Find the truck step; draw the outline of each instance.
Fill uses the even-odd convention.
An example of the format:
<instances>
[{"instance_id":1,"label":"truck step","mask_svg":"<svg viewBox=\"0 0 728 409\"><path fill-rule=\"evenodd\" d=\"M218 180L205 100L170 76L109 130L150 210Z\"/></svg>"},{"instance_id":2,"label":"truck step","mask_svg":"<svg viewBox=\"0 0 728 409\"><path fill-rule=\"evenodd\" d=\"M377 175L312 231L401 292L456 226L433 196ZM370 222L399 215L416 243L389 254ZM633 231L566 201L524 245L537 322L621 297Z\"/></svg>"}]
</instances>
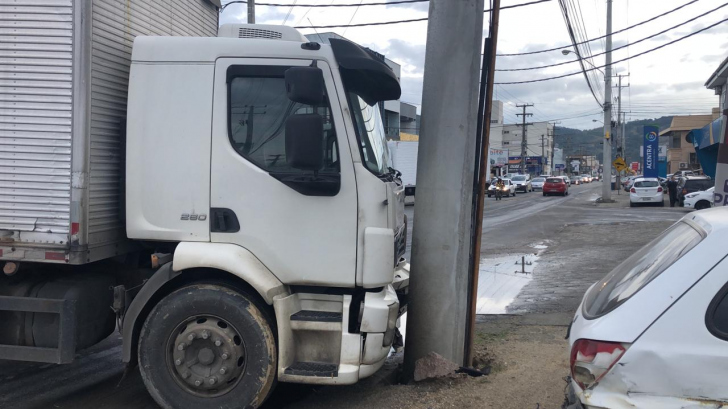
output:
<instances>
[{"instance_id":1,"label":"truck step","mask_svg":"<svg viewBox=\"0 0 728 409\"><path fill-rule=\"evenodd\" d=\"M342 314L338 312L318 311L302 310L290 316L291 321L302 321L325 322L336 322L340 323L342 320Z\"/></svg>"},{"instance_id":2,"label":"truck step","mask_svg":"<svg viewBox=\"0 0 728 409\"><path fill-rule=\"evenodd\" d=\"M338 366L335 364L311 362L297 362L285 369L285 374L290 375L317 377L338 377Z\"/></svg>"}]
</instances>

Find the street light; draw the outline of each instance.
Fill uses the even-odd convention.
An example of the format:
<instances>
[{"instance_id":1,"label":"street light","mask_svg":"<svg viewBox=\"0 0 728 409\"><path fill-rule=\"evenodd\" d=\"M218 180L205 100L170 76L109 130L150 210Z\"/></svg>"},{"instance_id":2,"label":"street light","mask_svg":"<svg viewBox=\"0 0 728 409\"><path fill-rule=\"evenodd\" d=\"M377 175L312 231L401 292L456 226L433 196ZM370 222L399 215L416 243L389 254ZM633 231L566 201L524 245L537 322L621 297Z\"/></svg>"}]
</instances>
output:
<instances>
[{"instance_id":1,"label":"street light","mask_svg":"<svg viewBox=\"0 0 728 409\"><path fill-rule=\"evenodd\" d=\"M592 122L598 122L603 124L603 121L595 119L592 119Z\"/></svg>"},{"instance_id":2,"label":"street light","mask_svg":"<svg viewBox=\"0 0 728 409\"><path fill-rule=\"evenodd\" d=\"M595 66L589 61L588 60L583 58L579 53L573 50L564 49L562 52L563 55L567 55L571 53L574 53L581 60L585 61L595 69L604 75L604 72L600 69Z\"/></svg>"}]
</instances>

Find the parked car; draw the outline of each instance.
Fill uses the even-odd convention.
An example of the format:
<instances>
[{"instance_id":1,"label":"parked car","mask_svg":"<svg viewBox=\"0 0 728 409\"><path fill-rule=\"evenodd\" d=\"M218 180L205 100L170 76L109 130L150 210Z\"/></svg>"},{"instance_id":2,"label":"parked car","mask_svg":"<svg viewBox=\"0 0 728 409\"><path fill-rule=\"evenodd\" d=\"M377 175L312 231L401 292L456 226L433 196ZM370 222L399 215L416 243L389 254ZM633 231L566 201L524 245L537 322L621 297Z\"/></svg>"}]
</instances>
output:
<instances>
[{"instance_id":1,"label":"parked car","mask_svg":"<svg viewBox=\"0 0 728 409\"><path fill-rule=\"evenodd\" d=\"M571 179L571 183L575 185L579 185L585 183L581 180L583 179L579 176L572 176Z\"/></svg>"},{"instance_id":2,"label":"parked car","mask_svg":"<svg viewBox=\"0 0 728 409\"><path fill-rule=\"evenodd\" d=\"M681 171L679 171L674 174L676 177L680 177L697 176L693 171L685 170Z\"/></svg>"},{"instance_id":3,"label":"parked car","mask_svg":"<svg viewBox=\"0 0 728 409\"><path fill-rule=\"evenodd\" d=\"M630 207L640 204L656 203L660 206L664 206L664 199L663 188L661 187L657 178L637 178L630 189Z\"/></svg>"},{"instance_id":4,"label":"parked car","mask_svg":"<svg viewBox=\"0 0 728 409\"><path fill-rule=\"evenodd\" d=\"M548 176L544 177L540 176L535 178L532 181L532 188L535 190L541 190Z\"/></svg>"},{"instance_id":5,"label":"parked car","mask_svg":"<svg viewBox=\"0 0 728 409\"><path fill-rule=\"evenodd\" d=\"M684 201L687 194L700 191L706 190L714 186L715 182L714 180L707 176L687 176L679 179L677 191L677 196L680 207L684 206Z\"/></svg>"},{"instance_id":6,"label":"parked car","mask_svg":"<svg viewBox=\"0 0 728 409\"><path fill-rule=\"evenodd\" d=\"M522 192L526 193L534 191L533 190L531 179L530 175L526 174L520 174L512 177L511 180L515 185L516 192Z\"/></svg>"},{"instance_id":7,"label":"parked car","mask_svg":"<svg viewBox=\"0 0 728 409\"><path fill-rule=\"evenodd\" d=\"M515 185L510 179L502 178L504 185L504 197L512 196L516 196ZM488 188L487 193L488 197L492 197L495 193L496 189L496 184L494 183Z\"/></svg>"},{"instance_id":8,"label":"parked car","mask_svg":"<svg viewBox=\"0 0 728 409\"><path fill-rule=\"evenodd\" d=\"M554 194L558 194L564 196L568 195L568 189L569 187L564 177L550 177L546 179L542 189L543 191L543 196L546 196Z\"/></svg>"},{"instance_id":9,"label":"parked car","mask_svg":"<svg viewBox=\"0 0 728 409\"><path fill-rule=\"evenodd\" d=\"M628 193L632 187L632 186L637 179L645 177L642 175L633 175L635 176L630 176L628 179L623 182L624 190Z\"/></svg>"},{"instance_id":10,"label":"parked car","mask_svg":"<svg viewBox=\"0 0 728 409\"><path fill-rule=\"evenodd\" d=\"M725 381L728 377L728 250L728 211L716 208L687 215L651 242L625 260L587 291L568 331L571 375L565 406L571 409L609 408L614 409L639 408L645 409L714 408L725 407L727 398Z\"/></svg>"},{"instance_id":11,"label":"parked car","mask_svg":"<svg viewBox=\"0 0 728 409\"><path fill-rule=\"evenodd\" d=\"M704 191L700 191L687 194L684 199L683 207L699 210L710 208L714 205L714 187L712 187Z\"/></svg>"}]
</instances>

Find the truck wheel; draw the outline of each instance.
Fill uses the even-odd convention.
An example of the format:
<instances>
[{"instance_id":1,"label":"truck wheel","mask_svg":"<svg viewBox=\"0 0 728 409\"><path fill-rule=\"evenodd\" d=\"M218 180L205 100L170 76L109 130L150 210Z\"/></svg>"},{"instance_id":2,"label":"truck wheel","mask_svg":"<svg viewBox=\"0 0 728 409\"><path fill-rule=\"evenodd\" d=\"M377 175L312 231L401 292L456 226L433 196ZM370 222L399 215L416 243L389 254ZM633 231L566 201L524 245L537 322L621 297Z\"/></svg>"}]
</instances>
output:
<instances>
[{"instance_id":1,"label":"truck wheel","mask_svg":"<svg viewBox=\"0 0 728 409\"><path fill-rule=\"evenodd\" d=\"M261 406L272 390L276 379L277 365L276 344L270 320L255 298L220 285L204 284L195 284L178 289L164 298L152 309L141 330L138 351L141 375L150 394L161 407L167 409L188 409L205 407L226 408L256 408Z\"/></svg>"}]
</instances>

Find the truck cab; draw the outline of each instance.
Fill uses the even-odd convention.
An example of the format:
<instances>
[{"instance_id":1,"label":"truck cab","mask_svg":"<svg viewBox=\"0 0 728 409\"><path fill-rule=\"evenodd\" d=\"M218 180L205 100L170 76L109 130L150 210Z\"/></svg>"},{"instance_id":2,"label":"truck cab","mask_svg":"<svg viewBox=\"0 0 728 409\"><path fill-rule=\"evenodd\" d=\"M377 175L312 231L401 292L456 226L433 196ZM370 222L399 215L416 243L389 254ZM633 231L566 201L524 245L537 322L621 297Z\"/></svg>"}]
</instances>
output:
<instances>
[{"instance_id":1,"label":"truck cab","mask_svg":"<svg viewBox=\"0 0 728 409\"><path fill-rule=\"evenodd\" d=\"M124 362L138 361L150 393L162 407L222 407L231 402L242 407L261 405L275 381L317 384L351 384L376 372L383 364L395 339L397 319L405 309L410 264L403 258L407 232L404 214L404 188L391 164L378 102L399 98L401 90L395 74L374 53L346 40L331 39L331 45L310 42L295 29L282 26L222 25L219 38L137 37L133 47L126 132L126 228L128 237L149 246L164 243L172 249L168 261L155 272L125 309L123 322Z\"/></svg>"}]
</instances>

